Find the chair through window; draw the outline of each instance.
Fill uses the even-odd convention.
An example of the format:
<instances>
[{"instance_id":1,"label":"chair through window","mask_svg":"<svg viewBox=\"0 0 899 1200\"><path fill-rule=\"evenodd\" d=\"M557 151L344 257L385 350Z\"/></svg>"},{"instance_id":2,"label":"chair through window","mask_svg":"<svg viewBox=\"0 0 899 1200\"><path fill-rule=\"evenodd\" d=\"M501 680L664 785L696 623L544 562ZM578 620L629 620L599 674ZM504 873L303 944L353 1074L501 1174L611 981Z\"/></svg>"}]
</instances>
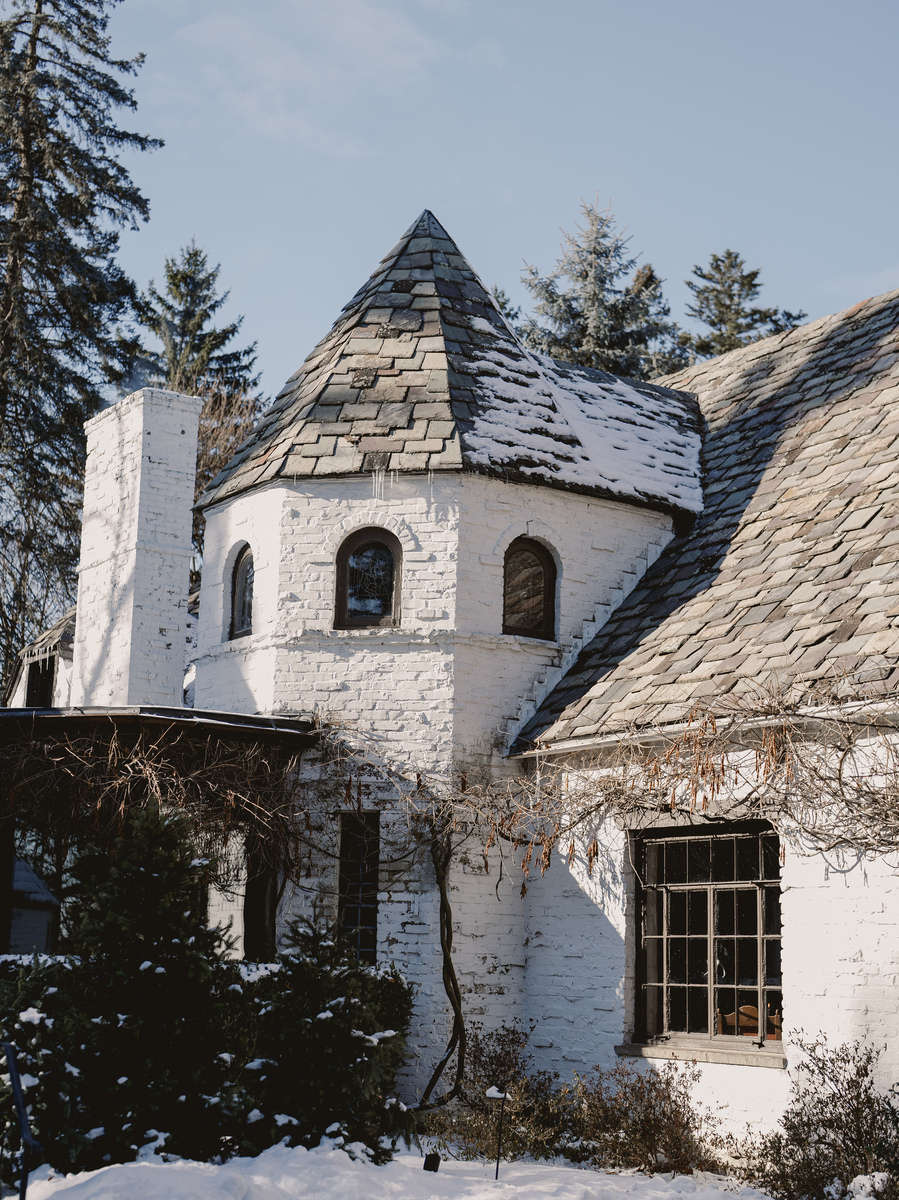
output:
<instances>
[{"instance_id":1,"label":"chair through window","mask_svg":"<svg viewBox=\"0 0 899 1200\"><path fill-rule=\"evenodd\" d=\"M387 531L377 528L367 528L355 532L346 539L338 551L336 567L337 585L335 624L337 628L383 627L399 625L401 570L401 548L397 539Z\"/></svg>"},{"instance_id":2,"label":"chair through window","mask_svg":"<svg viewBox=\"0 0 899 1200\"><path fill-rule=\"evenodd\" d=\"M638 1038L650 1040L678 1035L754 1039L759 1045L782 1039L781 918L780 913L780 856L778 835L767 824L749 823L714 830L682 829L635 835L635 863L639 879L640 1002L638 1006Z\"/></svg>"},{"instance_id":3,"label":"chair through window","mask_svg":"<svg viewBox=\"0 0 899 1200\"><path fill-rule=\"evenodd\" d=\"M236 558L232 578L232 594L231 617L229 636L234 639L252 634L254 570L252 553L249 546L244 546Z\"/></svg>"},{"instance_id":4,"label":"chair through window","mask_svg":"<svg viewBox=\"0 0 899 1200\"><path fill-rule=\"evenodd\" d=\"M511 543L506 552L504 566L503 633L547 639L555 639L555 612L556 570L553 557L546 547L529 538L519 537Z\"/></svg>"}]
</instances>

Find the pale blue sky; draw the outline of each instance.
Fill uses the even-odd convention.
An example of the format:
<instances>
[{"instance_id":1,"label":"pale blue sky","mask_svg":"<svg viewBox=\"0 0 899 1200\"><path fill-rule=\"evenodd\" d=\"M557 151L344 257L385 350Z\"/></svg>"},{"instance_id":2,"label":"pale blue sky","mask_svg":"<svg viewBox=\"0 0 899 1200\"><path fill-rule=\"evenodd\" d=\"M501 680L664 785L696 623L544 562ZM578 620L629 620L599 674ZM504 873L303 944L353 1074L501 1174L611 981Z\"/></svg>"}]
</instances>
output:
<instances>
[{"instance_id":1,"label":"pale blue sky","mask_svg":"<svg viewBox=\"0 0 899 1200\"><path fill-rule=\"evenodd\" d=\"M233 293L228 315L244 312L246 341L258 339L264 389L273 395L330 326L342 306L423 208L434 210L488 286L499 282L518 303L527 302L519 280L523 259L547 271L558 255L561 228L574 229L582 196L608 203L642 255L664 277L673 315L682 320L691 266L730 246L763 271L762 302L822 316L899 285L899 104L896 61L899 7L893 0L742 0L174 0L123 0L112 21L113 51L122 57L144 50L148 59L135 84L140 107L129 126L166 139L165 149L128 161L153 210L150 223L123 241L123 263L141 285L162 275L162 260L195 236Z\"/></svg>"}]
</instances>

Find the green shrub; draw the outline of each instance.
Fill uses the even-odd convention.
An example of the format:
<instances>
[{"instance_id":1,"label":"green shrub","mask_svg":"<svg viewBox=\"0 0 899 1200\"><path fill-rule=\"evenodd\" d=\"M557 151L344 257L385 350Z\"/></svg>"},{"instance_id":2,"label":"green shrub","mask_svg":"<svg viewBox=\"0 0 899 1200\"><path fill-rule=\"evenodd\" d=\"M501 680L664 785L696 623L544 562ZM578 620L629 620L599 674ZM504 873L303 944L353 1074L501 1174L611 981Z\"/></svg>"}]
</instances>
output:
<instances>
[{"instance_id":1,"label":"green shrub","mask_svg":"<svg viewBox=\"0 0 899 1200\"><path fill-rule=\"evenodd\" d=\"M226 1080L227 1021L223 1018L229 1006L227 967L217 964L209 973L205 988L195 986L179 993L176 981L154 975L155 968L135 974L124 967L113 976L102 974L107 963L87 957L22 966L10 1003L7 989L2 1012L2 1036L17 1046L19 1068L26 1078L33 1133L43 1143L46 1160L59 1170L92 1169L105 1163L129 1161L156 1131L167 1133L167 1150L205 1159L219 1153L223 1111L232 1099ZM7 1145L16 1143L11 1107L5 1103Z\"/></svg>"},{"instance_id":2,"label":"green shrub","mask_svg":"<svg viewBox=\"0 0 899 1200\"><path fill-rule=\"evenodd\" d=\"M859 1176L879 1175L867 1190L893 1198L899 1193L899 1102L892 1091L886 1093L877 1088L872 1075L882 1052L858 1040L830 1049L822 1036L817 1042L796 1040L805 1057L798 1065L791 1086L791 1097L777 1132L758 1139L749 1146L750 1173L757 1186L782 1200L839 1200L848 1194L850 1183Z\"/></svg>"},{"instance_id":3,"label":"green shrub","mask_svg":"<svg viewBox=\"0 0 899 1200\"><path fill-rule=\"evenodd\" d=\"M376 1157L386 1156L381 1138L403 1126L399 1105L386 1106L403 1047L411 1004L409 987L395 972L361 966L334 939L307 930L296 950L263 967L223 959L221 934L207 929L200 916L198 873L184 822L146 810L127 822L112 862L88 852L75 864L80 888L71 956L0 961L0 1035L16 1045L34 1132L50 1164L63 1172L134 1159L140 1147L160 1137L165 1150L198 1160L259 1151L276 1142L312 1145L330 1128L339 1126L345 1142L362 1143ZM8 1086L0 1100L7 1145L18 1144Z\"/></svg>"},{"instance_id":4,"label":"green shrub","mask_svg":"<svg viewBox=\"0 0 899 1200\"><path fill-rule=\"evenodd\" d=\"M75 879L69 957L44 964L36 962L20 971L13 994L3 996L2 1036L18 1045L20 1069L37 1082L27 1090L36 1137L43 1142L48 1161L61 1169L90 1168L131 1159L153 1130L168 1132L168 1149L205 1159L217 1153L223 1113L232 1099L226 1085L227 1036L234 1004L229 987L239 981L235 967L220 958L223 943L220 932L208 929L201 917L199 881L186 821L148 807L127 819L111 856L87 848L72 867Z\"/></svg>"},{"instance_id":5,"label":"green shrub","mask_svg":"<svg viewBox=\"0 0 899 1200\"><path fill-rule=\"evenodd\" d=\"M291 1144L317 1145L322 1136L340 1126L339 1135L347 1144L364 1143L378 1162L390 1157L385 1139L405 1130L404 1110L396 1101L388 1105L397 1073L404 1060L406 1032L411 1014L411 988L395 970L359 965L349 947L330 932L298 924L291 927L296 947L269 966L240 965L244 976L245 1057L234 1073L254 1119L237 1124L233 1134L239 1152L251 1155L288 1136Z\"/></svg>"}]
</instances>

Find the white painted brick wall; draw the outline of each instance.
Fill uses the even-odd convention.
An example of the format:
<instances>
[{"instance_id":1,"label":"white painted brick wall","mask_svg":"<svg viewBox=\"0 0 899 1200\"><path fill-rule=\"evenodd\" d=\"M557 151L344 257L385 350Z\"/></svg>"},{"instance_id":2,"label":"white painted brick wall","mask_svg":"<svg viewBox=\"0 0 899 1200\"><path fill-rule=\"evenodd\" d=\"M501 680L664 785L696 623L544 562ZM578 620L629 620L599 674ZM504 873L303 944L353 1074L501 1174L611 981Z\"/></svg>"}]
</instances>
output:
<instances>
[{"instance_id":1,"label":"white painted brick wall","mask_svg":"<svg viewBox=\"0 0 899 1200\"><path fill-rule=\"evenodd\" d=\"M669 517L634 507L474 476L390 476L277 484L224 503L207 514L195 691L196 706L249 712L282 711L314 713L380 739L384 756L432 779L451 773L508 770L502 753L510 733L527 717L582 644L608 616L673 532ZM525 911L518 880L509 872L500 887L497 855L486 875L475 835L452 874L457 971L470 1014L490 1024L524 1015ZM410 1044L418 1064L406 1081L411 1095L424 1083L449 1031L437 936L438 905L428 861L421 860L403 879L382 880L379 927L382 954L396 961L416 986L418 998ZM403 545L402 621L399 629L333 630L336 549L350 532L370 525L391 530ZM525 534L549 545L559 563L558 643L502 635L503 556L508 543ZM254 635L227 641L232 570L236 555L247 542L254 552ZM293 895L291 911L309 911L314 893L303 888ZM324 870L319 886L334 893L334 882Z\"/></svg>"},{"instance_id":2,"label":"white painted brick wall","mask_svg":"<svg viewBox=\"0 0 899 1200\"><path fill-rule=\"evenodd\" d=\"M423 755L438 769L448 769L454 760L498 766L497 745L554 683L566 660L609 615L672 532L670 518L648 510L473 476L388 476L384 479L358 478L272 486L224 503L208 514L198 642L196 705L248 711L318 711L389 734L403 756ZM399 630L333 630L336 549L349 533L368 524L390 529L403 545L402 624ZM515 537L530 533L552 547L560 561L557 644L502 635L502 565L505 548ZM256 570L253 637L227 642L232 565L242 544L252 547ZM433 721L452 720L454 731L450 742ZM271 674L270 650L275 651L275 674Z\"/></svg>"},{"instance_id":3,"label":"white painted brick wall","mask_svg":"<svg viewBox=\"0 0 899 1200\"><path fill-rule=\"evenodd\" d=\"M881 1084L889 1087L899 1076L899 1008L895 1002L899 973L899 865L880 859L825 856L804 857L787 843L782 882L784 985L784 1025L788 1061L797 1061L789 1039L801 1031L813 1039L820 1031L834 1045L861 1037L887 1049L878 1070ZM633 1027L635 950L632 881L623 834L609 824L599 834L602 853L590 878L583 863L583 847L573 870L557 859L544 878L530 881L527 902L526 1014L538 1023L533 1039L539 1064L569 1077L571 1071L615 1065L614 1046L630 1039ZM713 1108L734 1129L773 1127L788 1098L788 1071L723 1064L700 1064L701 1080L696 1097Z\"/></svg>"},{"instance_id":4,"label":"white painted brick wall","mask_svg":"<svg viewBox=\"0 0 899 1200\"><path fill-rule=\"evenodd\" d=\"M899 1077L899 1007L896 994L899 983L899 865L895 861L852 855L801 856L787 848L783 879L784 1020L788 1030L803 1030L812 1037L822 1030L832 1042L864 1037L886 1050L880 1065L881 1083L892 1085Z\"/></svg>"},{"instance_id":5,"label":"white painted brick wall","mask_svg":"<svg viewBox=\"0 0 899 1200\"><path fill-rule=\"evenodd\" d=\"M143 388L87 422L87 455L71 703L75 706L152 704L181 705L191 538L191 507L193 500L200 398Z\"/></svg>"}]
</instances>

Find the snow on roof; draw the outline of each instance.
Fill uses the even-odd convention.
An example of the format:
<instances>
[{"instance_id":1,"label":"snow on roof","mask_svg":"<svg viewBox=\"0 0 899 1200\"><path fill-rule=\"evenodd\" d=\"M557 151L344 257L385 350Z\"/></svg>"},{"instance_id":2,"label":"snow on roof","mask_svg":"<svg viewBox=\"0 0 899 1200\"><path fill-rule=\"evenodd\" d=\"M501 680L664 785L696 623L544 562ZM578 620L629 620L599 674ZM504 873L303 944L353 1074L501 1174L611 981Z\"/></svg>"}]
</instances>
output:
<instances>
[{"instance_id":1,"label":"snow on roof","mask_svg":"<svg viewBox=\"0 0 899 1200\"><path fill-rule=\"evenodd\" d=\"M16 901L20 905L24 903L32 907L59 907L59 901L52 893L46 883L25 860L16 857L14 861L13 878L13 890Z\"/></svg>"},{"instance_id":2,"label":"snow on roof","mask_svg":"<svg viewBox=\"0 0 899 1200\"><path fill-rule=\"evenodd\" d=\"M433 215L426 210L344 309L334 326L289 381L249 438L211 484L201 502L204 506L275 479L351 474L383 470L408 472L471 471L518 482L552 486L691 513L701 512L699 409L693 395L556 362L524 348L461 252Z\"/></svg>"},{"instance_id":3,"label":"snow on roof","mask_svg":"<svg viewBox=\"0 0 899 1200\"><path fill-rule=\"evenodd\" d=\"M517 748L572 746L622 730L684 721L695 705L717 697L789 684L847 695L894 696L899 688L899 342L899 290L696 365L671 379L698 394L707 423L705 509L693 526L670 543L522 730Z\"/></svg>"},{"instance_id":4,"label":"snow on roof","mask_svg":"<svg viewBox=\"0 0 899 1200\"><path fill-rule=\"evenodd\" d=\"M478 389L487 401L478 411L464 439L469 462L490 471L506 463L526 477L590 490L601 488L616 495L650 502L659 500L698 514L703 507L698 458L700 442L698 428L685 424L683 395L617 378L601 371L575 367L526 350L522 365L515 364L493 349L472 362Z\"/></svg>"}]
</instances>

